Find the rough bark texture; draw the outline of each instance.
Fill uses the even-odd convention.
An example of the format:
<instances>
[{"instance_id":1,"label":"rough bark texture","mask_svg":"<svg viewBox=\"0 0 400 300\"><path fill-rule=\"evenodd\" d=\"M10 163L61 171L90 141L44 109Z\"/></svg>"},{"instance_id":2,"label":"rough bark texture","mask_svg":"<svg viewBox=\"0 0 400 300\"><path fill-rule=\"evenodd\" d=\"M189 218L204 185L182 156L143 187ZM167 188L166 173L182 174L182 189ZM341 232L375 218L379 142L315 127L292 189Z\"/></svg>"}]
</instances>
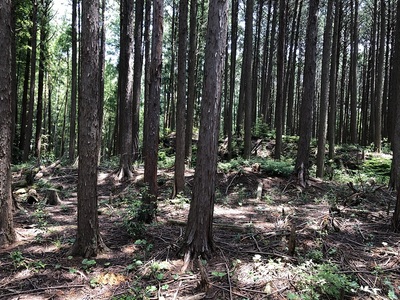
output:
<instances>
[{"instance_id":1,"label":"rough bark texture","mask_svg":"<svg viewBox=\"0 0 400 300\"><path fill-rule=\"evenodd\" d=\"M246 21L245 29L243 62L242 69L242 73L244 73L244 79L245 77L244 86L245 118L244 127L244 158L250 158L251 150L251 143L252 111L253 101L257 100L252 98L252 72L253 34L253 16L254 4L253 0L247 0L246 3L246 12L245 23Z\"/></svg>"},{"instance_id":2,"label":"rough bark texture","mask_svg":"<svg viewBox=\"0 0 400 300\"><path fill-rule=\"evenodd\" d=\"M329 153L328 158L332 160L334 156L335 138L336 111L336 101L337 81L338 59L337 52L338 54L339 34L339 29L340 13L339 0L335 0L335 15L334 28L332 50L331 61L330 76L329 99L328 127L328 133Z\"/></svg>"},{"instance_id":3,"label":"rough bark texture","mask_svg":"<svg viewBox=\"0 0 400 300\"><path fill-rule=\"evenodd\" d=\"M228 159L232 158L232 154L233 148L232 150L233 138L233 114L234 94L235 90L236 70L236 56L237 50L238 28L238 8L239 4L238 0L232 0L231 27L231 42L230 73L229 93L228 106L226 124L227 135L228 143L227 147L228 155Z\"/></svg>"},{"instance_id":4,"label":"rough bark texture","mask_svg":"<svg viewBox=\"0 0 400 300\"><path fill-rule=\"evenodd\" d=\"M134 5L133 1L127 0L122 0L120 5L121 7L121 16L120 51L120 72L119 76L120 84L120 107L119 114L120 124L119 128L120 156L120 168L119 179L132 177L132 173L131 171L133 159L133 77L133 57L134 43L133 35L134 13Z\"/></svg>"},{"instance_id":5,"label":"rough bark texture","mask_svg":"<svg viewBox=\"0 0 400 300\"><path fill-rule=\"evenodd\" d=\"M392 164L391 183L392 187L397 188L397 198L396 205L394 213L392 220L393 227L395 231L400 231L400 165L400 99L400 93L399 89L400 83L400 70L397 68L393 68L393 75L394 77L392 83L398 87L394 87L391 97L393 97L392 101L396 103L396 121L392 139L392 143L393 157ZM398 65L400 62L400 0L397 5L397 19L395 35L395 42L394 55L393 62Z\"/></svg>"},{"instance_id":6,"label":"rough bark texture","mask_svg":"<svg viewBox=\"0 0 400 300\"><path fill-rule=\"evenodd\" d=\"M77 13L77 0L72 0L72 16L71 35L72 47L71 78L71 98L70 121L70 130L69 153L69 160L71 164L75 159L76 130L76 110L77 88L77 63L78 65L77 58Z\"/></svg>"},{"instance_id":7,"label":"rough bark texture","mask_svg":"<svg viewBox=\"0 0 400 300\"><path fill-rule=\"evenodd\" d=\"M15 234L13 226L12 204L11 187L11 161L12 129L12 65L12 24L11 17L12 7L11 0L5 0L0 3L0 47L2 54L0 57L0 142L0 203L1 207L0 214L0 248L9 244L15 241Z\"/></svg>"},{"instance_id":8,"label":"rough bark texture","mask_svg":"<svg viewBox=\"0 0 400 300\"><path fill-rule=\"evenodd\" d=\"M350 142L354 144L357 143L357 90L358 92L357 85L357 70L358 62L357 64L358 50L358 0L354 0L354 14L352 27L351 48L351 65L350 70L350 99L351 97L350 104Z\"/></svg>"},{"instance_id":9,"label":"rough bark texture","mask_svg":"<svg viewBox=\"0 0 400 300\"><path fill-rule=\"evenodd\" d=\"M145 138L144 161L144 178L145 182L148 186L148 191L143 194L143 198L142 207L139 216L139 220L147 223L151 223L155 216L157 205L158 186L157 183L157 168L158 154L159 132L160 96L162 64L163 19L163 0L153 0L153 28L150 73L149 98L146 104L146 111L144 123Z\"/></svg>"},{"instance_id":10,"label":"rough bark texture","mask_svg":"<svg viewBox=\"0 0 400 300\"><path fill-rule=\"evenodd\" d=\"M142 49L143 27L143 20L144 0L136 0L135 13L134 44L134 60L133 95L133 122L132 126L133 142L133 161L137 160L139 156L139 145L140 117L139 119L140 111L141 82L142 77L143 57Z\"/></svg>"},{"instance_id":11,"label":"rough bark texture","mask_svg":"<svg viewBox=\"0 0 400 300\"><path fill-rule=\"evenodd\" d=\"M219 120L221 108L221 103L222 75L224 69L226 37L227 33L227 0L215 0L210 2L208 22L208 29L206 39L204 74L203 97L201 107L200 126L196 168L194 178L193 193L182 250L188 257L194 258L200 255L206 258L210 256L214 249L214 245L212 228L216 178L217 152L219 128Z\"/></svg>"},{"instance_id":12,"label":"rough bark texture","mask_svg":"<svg viewBox=\"0 0 400 300\"><path fill-rule=\"evenodd\" d=\"M279 31L277 44L277 88L276 99L275 116L276 138L276 143L274 157L276 159L280 159L282 148L283 121L283 113L284 89L284 72L285 50L285 8L286 0L279 0Z\"/></svg>"},{"instance_id":13,"label":"rough bark texture","mask_svg":"<svg viewBox=\"0 0 400 300\"><path fill-rule=\"evenodd\" d=\"M174 182L174 188L173 197L184 190L185 183L185 179L184 175L185 171L185 130L186 100L186 70L187 34L187 26L188 4L188 0L181 0L179 3L179 25L178 34L179 38L178 43L178 83L177 88L176 121L176 146Z\"/></svg>"},{"instance_id":14,"label":"rough bark texture","mask_svg":"<svg viewBox=\"0 0 400 300\"><path fill-rule=\"evenodd\" d=\"M298 149L295 170L299 185L305 187L308 178L309 156L310 142L311 138L312 118L313 105L315 96L316 57L317 22L317 16L319 0L311 0L309 6L309 12L306 37L305 63L304 70L304 77L302 102L300 112L300 121Z\"/></svg>"},{"instance_id":15,"label":"rough bark texture","mask_svg":"<svg viewBox=\"0 0 400 300\"><path fill-rule=\"evenodd\" d=\"M29 98L29 102L27 108L25 135L22 160L27 161L29 157L31 149L30 148L32 136L33 129L32 128L33 123L34 105L35 90L36 68L36 59L37 37L36 39L37 31L37 9L38 5L36 1L33 0L33 15L32 20L33 24L31 40L31 55L30 64L31 62L30 71L30 77Z\"/></svg>"},{"instance_id":16,"label":"rough bark texture","mask_svg":"<svg viewBox=\"0 0 400 300\"><path fill-rule=\"evenodd\" d=\"M185 142L185 155L189 164L191 163L192 149L193 122L194 118L194 106L196 94L196 83L197 41L197 1L190 1L190 25L189 42L188 65L188 97L187 106Z\"/></svg>"},{"instance_id":17,"label":"rough bark texture","mask_svg":"<svg viewBox=\"0 0 400 300\"><path fill-rule=\"evenodd\" d=\"M98 141L100 133L99 128L99 120L101 116L98 115L99 87L99 6L98 0L87 0L82 3L82 61L81 100L79 104L79 134L78 138L79 150L78 193L78 224L76 241L70 250L70 255L88 257L95 256L106 248L100 235L98 217L97 185Z\"/></svg>"},{"instance_id":18,"label":"rough bark texture","mask_svg":"<svg viewBox=\"0 0 400 300\"><path fill-rule=\"evenodd\" d=\"M331 47L332 36L332 14L333 0L328 0L328 4L326 20L324 35L322 64L321 77L320 109L319 120L318 138L317 167L316 176L323 179L324 173L325 151L327 123L328 103L329 72Z\"/></svg>"}]
</instances>

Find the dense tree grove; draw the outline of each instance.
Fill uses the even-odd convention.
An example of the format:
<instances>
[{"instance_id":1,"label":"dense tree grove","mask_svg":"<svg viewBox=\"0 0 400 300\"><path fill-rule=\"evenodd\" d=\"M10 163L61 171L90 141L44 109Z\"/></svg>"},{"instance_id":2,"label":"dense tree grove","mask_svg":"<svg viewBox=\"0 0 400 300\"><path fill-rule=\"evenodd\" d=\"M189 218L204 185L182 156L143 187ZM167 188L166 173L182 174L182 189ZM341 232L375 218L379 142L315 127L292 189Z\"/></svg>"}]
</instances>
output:
<instances>
[{"instance_id":1,"label":"dense tree grove","mask_svg":"<svg viewBox=\"0 0 400 300\"><path fill-rule=\"evenodd\" d=\"M336 0L314 1L290 0L204 1L164 0L126 1L74 1L64 8L50 0L13 0L12 8L9 0L1 4L1 48L9 59L2 57L1 94L1 135L0 172L2 215L9 215L8 149L12 149L12 163L35 161L38 165L59 159L69 160L71 165L79 154L79 196L84 206L92 204L91 211L79 210L84 216L78 215L78 226L98 226L95 215L97 196L85 194L86 180L94 187L97 161L119 156L118 180L132 178L135 162L144 163L145 182L148 188L143 195L142 221L152 222L156 210L158 145L169 142L175 154L175 195L185 190L184 167L196 165L193 201L186 235L187 253L207 255L213 247L209 231L199 237L194 233L199 225L192 218L203 206L212 211L217 152L224 159L241 156L248 159L253 153L256 140L272 133L274 146L272 155L276 160L286 159L282 139L285 134L299 137L296 167L296 175L301 186L306 187L309 168L310 143L315 139L318 144L317 176L324 177L326 164L335 160L335 145L351 144L393 154L391 187L399 189L399 70L400 18L398 1L370 0ZM89 239L96 244L84 245L79 234L73 252L89 257L105 247L98 232L94 231ZM9 230L5 239L12 241L12 232L2 217L1 230ZM15 24L3 24L13 8ZM399 200L394 220L395 229L399 228ZM208 218L205 225L211 232L212 226ZM208 185L201 181L205 176L211 181ZM88 215L94 223L84 224Z\"/></svg>"}]
</instances>

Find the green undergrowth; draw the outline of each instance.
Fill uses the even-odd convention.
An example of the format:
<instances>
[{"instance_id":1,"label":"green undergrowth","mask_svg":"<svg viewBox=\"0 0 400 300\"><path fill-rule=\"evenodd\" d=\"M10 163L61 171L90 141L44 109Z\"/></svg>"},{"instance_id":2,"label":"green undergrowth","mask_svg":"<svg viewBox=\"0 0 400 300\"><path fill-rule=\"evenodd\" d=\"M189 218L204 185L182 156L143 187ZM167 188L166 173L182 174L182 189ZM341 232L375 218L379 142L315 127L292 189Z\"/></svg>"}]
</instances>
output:
<instances>
[{"instance_id":1,"label":"green undergrowth","mask_svg":"<svg viewBox=\"0 0 400 300\"><path fill-rule=\"evenodd\" d=\"M218 169L220 172L227 173L231 171L237 171L241 172L246 167L251 167L258 163L260 169L260 173L272 176L289 177L293 172L293 162L289 159L285 160L285 159L279 161L275 160L257 157L249 159L237 158L231 160L227 162L218 162Z\"/></svg>"}]
</instances>

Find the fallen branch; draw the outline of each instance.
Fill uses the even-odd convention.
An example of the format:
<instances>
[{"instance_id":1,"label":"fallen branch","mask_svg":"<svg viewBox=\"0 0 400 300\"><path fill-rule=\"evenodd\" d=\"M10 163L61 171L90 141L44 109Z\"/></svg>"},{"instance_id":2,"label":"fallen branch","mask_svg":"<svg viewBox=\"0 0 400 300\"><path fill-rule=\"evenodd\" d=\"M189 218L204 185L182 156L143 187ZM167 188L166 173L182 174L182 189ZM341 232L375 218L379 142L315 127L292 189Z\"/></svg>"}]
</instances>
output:
<instances>
[{"instance_id":1,"label":"fallen branch","mask_svg":"<svg viewBox=\"0 0 400 300\"><path fill-rule=\"evenodd\" d=\"M0 300L2 298L6 299L11 296L13 296L31 293L35 293L42 292L48 290L64 289L71 288L82 288L87 286L85 285L65 285L61 286L55 286L49 287L37 288L30 290L26 290L4 294L0 296Z\"/></svg>"}]
</instances>

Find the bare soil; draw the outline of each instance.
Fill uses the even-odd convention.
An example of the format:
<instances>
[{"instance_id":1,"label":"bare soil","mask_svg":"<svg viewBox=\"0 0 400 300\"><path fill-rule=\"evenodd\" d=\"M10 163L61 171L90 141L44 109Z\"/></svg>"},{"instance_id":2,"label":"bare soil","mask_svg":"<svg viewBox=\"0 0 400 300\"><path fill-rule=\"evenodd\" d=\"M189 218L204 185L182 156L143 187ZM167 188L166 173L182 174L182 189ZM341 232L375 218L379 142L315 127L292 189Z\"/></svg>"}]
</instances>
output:
<instances>
[{"instance_id":1,"label":"bare soil","mask_svg":"<svg viewBox=\"0 0 400 300\"><path fill-rule=\"evenodd\" d=\"M99 170L99 214L101 233L109 251L90 260L66 256L74 240L76 228L77 169L57 166L35 181L33 186L24 190L14 189L16 199L21 207L15 211L15 223L18 239L17 243L0 251L0 299L285 299L308 295L309 299L394 299L400 298L400 234L392 232L390 224L395 201L393 193L373 183L363 186L350 186L312 179L308 188L304 190L297 187L290 179L266 176L262 170L254 172L250 168L227 174L219 174L219 183L214 215L215 254L209 261L196 260L182 273L183 258L177 255L184 232L189 206L189 196L170 200L174 174L168 170L160 170L160 194L157 220L154 224L146 225L135 238L128 234L124 223L130 202L140 199L140 186L141 170L136 170L136 178L128 182L118 183L113 180L112 170L104 168ZM358 287L342 291L337 295L322 292L328 278L316 275L319 266L337 266L327 273L356 282ZM60 205L46 205L46 191L57 188ZM27 195L35 189L37 202L26 203ZM187 186L192 184L192 171L187 173ZM21 173L14 173L14 182L21 180Z\"/></svg>"}]
</instances>

